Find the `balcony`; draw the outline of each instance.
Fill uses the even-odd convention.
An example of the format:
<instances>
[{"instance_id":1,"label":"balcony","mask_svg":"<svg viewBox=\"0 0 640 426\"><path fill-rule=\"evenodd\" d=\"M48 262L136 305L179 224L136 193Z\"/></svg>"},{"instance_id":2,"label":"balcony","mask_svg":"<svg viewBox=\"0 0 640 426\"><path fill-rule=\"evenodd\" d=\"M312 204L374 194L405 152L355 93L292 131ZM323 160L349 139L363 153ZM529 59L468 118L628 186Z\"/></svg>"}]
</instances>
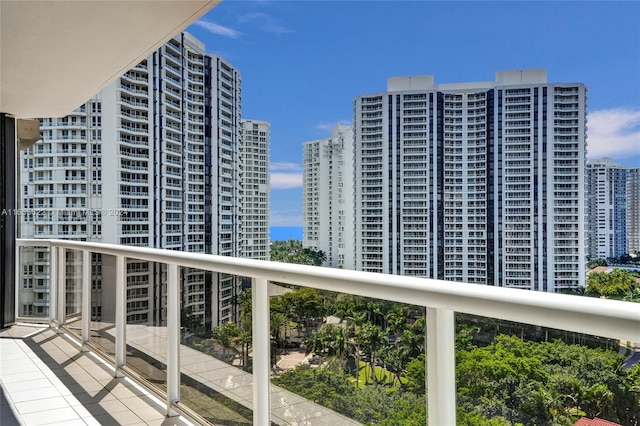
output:
<instances>
[{"instance_id":1,"label":"balcony","mask_svg":"<svg viewBox=\"0 0 640 426\"><path fill-rule=\"evenodd\" d=\"M115 387L124 381L123 376L135 378L155 389L152 393L167 401L159 412L170 415L183 414L198 422L209 415L199 407L194 389L210 397L214 394L248 423L250 418L255 425L274 424L358 424L341 415L270 384L271 375L268 282L274 281L422 306L427 310L427 343L428 409L430 425L456 424L454 311L631 341L640 341L640 311L634 303L482 286L433 280L243 259L138 247L54 240L17 240L19 249L48 246L51 258L49 321L52 330L40 330L41 335L60 337L61 331L78 340L81 348L68 353L78 364L91 350L106 360ZM191 269L250 277L252 282L253 343L252 347L253 375L188 345L180 328L180 276ZM150 306L142 299L127 312L126 283L127 260L149 261L166 279L166 319L159 323L135 324L135 315L143 315ZM91 253L103 254L103 268L112 268L111 282L102 282L102 319L98 321L90 317L93 294L91 290ZM105 287L113 288L111 299L105 299ZM67 282L66 292L58 292L60 282ZM79 371L71 374L69 380L80 380ZM68 287L71 277L75 277L73 288ZM32 341L34 350L43 350Z\"/></svg>"}]
</instances>

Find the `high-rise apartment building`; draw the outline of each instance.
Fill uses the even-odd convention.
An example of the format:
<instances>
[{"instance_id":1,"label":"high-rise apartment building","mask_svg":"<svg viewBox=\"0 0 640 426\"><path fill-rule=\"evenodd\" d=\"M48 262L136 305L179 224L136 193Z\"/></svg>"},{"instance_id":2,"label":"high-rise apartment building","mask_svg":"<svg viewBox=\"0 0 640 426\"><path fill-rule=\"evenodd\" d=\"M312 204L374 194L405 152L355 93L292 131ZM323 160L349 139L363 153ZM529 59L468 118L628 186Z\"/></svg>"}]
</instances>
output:
<instances>
[{"instance_id":1,"label":"high-rise apartment building","mask_svg":"<svg viewBox=\"0 0 640 426\"><path fill-rule=\"evenodd\" d=\"M206 55L204 59L207 71L205 86L207 90L205 108L211 108L211 113L206 115L206 127L212 129L205 151L205 158L210 158L211 162L205 165L210 167L205 181L211 197L210 226L211 232L206 232L205 236L211 238L211 253L226 256L242 256L242 194L241 123L241 75L229 62L216 55ZM241 277L220 273L213 273L211 287L205 286L205 297L211 297L211 301L207 300L207 305L212 307L205 312L212 313L211 320L205 317L205 327L214 326L236 319L238 313L234 309L233 300L241 288Z\"/></svg>"},{"instance_id":2,"label":"high-rise apartment building","mask_svg":"<svg viewBox=\"0 0 640 426\"><path fill-rule=\"evenodd\" d=\"M243 238L242 255L251 259L269 260L270 249L268 236L269 220L269 201L270 181L269 167L270 123L264 121L244 119L241 122L241 154L243 159L242 194L242 220Z\"/></svg>"},{"instance_id":3,"label":"high-rise apartment building","mask_svg":"<svg viewBox=\"0 0 640 426\"><path fill-rule=\"evenodd\" d=\"M586 165L587 185L587 257L591 259L604 258L602 259L617 258L627 253L627 183L628 169L616 163L610 158L605 158L590 162Z\"/></svg>"},{"instance_id":4,"label":"high-rise apartment building","mask_svg":"<svg viewBox=\"0 0 640 426\"><path fill-rule=\"evenodd\" d=\"M628 169L627 178L627 209L626 213L627 225L627 253L632 254L640 251L640 168L633 168Z\"/></svg>"},{"instance_id":5,"label":"high-rise apartment building","mask_svg":"<svg viewBox=\"0 0 640 426\"><path fill-rule=\"evenodd\" d=\"M353 233L352 218L353 182L352 175L353 167L353 128L348 126L338 124L333 127L329 138L304 143L303 206L303 246L317 250L322 250L326 256L326 265L334 267L353 264Z\"/></svg>"},{"instance_id":6,"label":"high-rise apartment building","mask_svg":"<svg viewBox=\"0 0 640 426\"><path fill-rule=\"evenodd\" d=\"M240 256L242 244L242 167L240 131L241 107L241 80L239 72L221 57L205 54L205 45L185 32L171 40L67 117L41 119L44 140L21 154L22 207L29 213L22 216L21 233L23 237L65 238L233 256ZM207 328L235 318L232 300L241 286L239 277L184 268L182 272L182 306L201 318ZM158 323L164 319L165 271L156 264L131 260L127 266L127 312L129 322ZM20 302L25 310L46 316L46 303L41 311L33 299L46 299L48 285L45 278L34 280L40 267L49 268L46 253L36 251L31 255L40 260L33 271L24 270L25 290ZM92 302L95 317L108 316L109 303L102 303L101 280L110 259L96 259L93 266L94 279ZM268 235L265 226L263 240Z\"/></svg>"},{"instance_id":7,"label":"high-rise apartment building","mask_svg":"<svg viewBox=\"0 0 640 426\"><path fill-rule=\"evenodd\" d=\"M389 78L387 92L357 96L354 108L354 181L355 263L344 266L366 271L437 278L465 282L553 292L583 285L585 277L585 147L586 86L579 83L548 83L545 70L532 69L497 72L495 81L435 85L433 76Z\"/></svg>"}]
</instances>

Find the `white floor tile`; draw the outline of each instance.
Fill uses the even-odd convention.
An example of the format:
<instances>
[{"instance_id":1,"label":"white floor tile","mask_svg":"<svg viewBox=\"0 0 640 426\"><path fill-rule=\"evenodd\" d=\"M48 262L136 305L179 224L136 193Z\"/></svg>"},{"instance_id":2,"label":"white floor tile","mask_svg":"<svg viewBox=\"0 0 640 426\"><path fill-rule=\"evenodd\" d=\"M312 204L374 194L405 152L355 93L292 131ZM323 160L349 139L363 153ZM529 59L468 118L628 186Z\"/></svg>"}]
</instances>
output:
<instances>
[{"instance_id":1,"label":"white floor tile","mask_svg":"<svg viewBox=\"0 0 640 426\"><path fill-rule=\"evenodd\" d=\"M0 371L0 381L5 384L16 382L40 379L44 379L46 378L45 374L41 371L35 371L27 373L9 374L5 375Z\"/></svg>"},{"instance_id":2,"label":"white floor tile","mask_svg":"<svg viewBox=\"0 0 640 426\"><path fill-rule=\"evenodd\" d=\"M22 415L40 411L44 411L67 407L69 406L66 400L62 396L58 397L37 400L21 402L16 403L15 406L20 415Z\"/></svg>"},{"instance_id":3,"label":"white floor tile","mask_svg":"<svg viewBox=\"0 0 640 426\"><path fill-rule=\"evenodd\" d=\"M39 426L56 423L67 422L73 420L80 419L77 413L70 407L60 408L41 412L37 412L23 415L22 418L27 426Z\"/></svg>"},{"instance_id":4,"label":"white floor tile","mask_svg":"<svg viewBox=\"0 0 640 426\"><path fill-rule=\"evenodd\" d=\"M38 378L40 379L33 380L15 381L8 383L4 383L4 386L8 392L17 392L27 390L36 389L40 389L50 387L54 388L54 386L49 379L45 378Z\"/></svg>"},{"instance_id":5,"label":"white floor tile","mask_svg":"<svg viewBox=\"0 0 640 426\"><path fill-rule=\"evenodd\" d=\"M38 389L34 389L16 392L12 393L11 397L14 403L37 400L57 397L62 395L56 388L50 387L48 388Z\"/></svg>"}]
</instances>

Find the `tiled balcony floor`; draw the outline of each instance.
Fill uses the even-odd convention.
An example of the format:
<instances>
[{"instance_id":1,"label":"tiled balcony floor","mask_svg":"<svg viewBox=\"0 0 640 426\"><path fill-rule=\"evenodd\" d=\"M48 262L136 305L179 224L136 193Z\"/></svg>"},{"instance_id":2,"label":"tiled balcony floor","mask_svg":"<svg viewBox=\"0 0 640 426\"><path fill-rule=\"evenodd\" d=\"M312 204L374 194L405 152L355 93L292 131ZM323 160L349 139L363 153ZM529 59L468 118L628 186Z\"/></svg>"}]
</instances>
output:
<instances>
[{"instance_id":1,"label":"tiled balcony floor","mask_svg":"<svg viewBox=\"0 0 640 426\"><path fill-rule=\"evenodd\" d=\"M17 325L0 332L0 387L2 391L0 426L27 425L191 425L184 417L165 418L166 405L127 378L114 378L114 368L89 352L81 352L78 342L65 334L58 334L50 328L25 325ZM180 355L182 362L182 373L230 400L252 409L252 396L253 379L250 373L180 344ZM358 423L276 386L271 386L272 422L279 425L309 426L336 425L358 425ZM166 362L166 328L129 325L127 329L128 345L162 362ZM113 325L92 323L92 339L101 336L100 346L113 346ZM200 415L217 418L202 411L207 407L197 407ZM240 421L236 424L247 424Z\"/></svg>"},{"instance_id":2,"label":"tiled balcony floor","mask_svg":"<svg viewBox=\"0 0 640 426\"><path fill-rule=\"evenodd\" d=\"M91 354L81 352L79 346L71 339L48 328L19 325L0 331L0 424L4 426L23 425L27 426L48 425L192 425L182 417L165 417L165 404L126 378L114 378L113 369Z\"/></svg>"}]
</instances>

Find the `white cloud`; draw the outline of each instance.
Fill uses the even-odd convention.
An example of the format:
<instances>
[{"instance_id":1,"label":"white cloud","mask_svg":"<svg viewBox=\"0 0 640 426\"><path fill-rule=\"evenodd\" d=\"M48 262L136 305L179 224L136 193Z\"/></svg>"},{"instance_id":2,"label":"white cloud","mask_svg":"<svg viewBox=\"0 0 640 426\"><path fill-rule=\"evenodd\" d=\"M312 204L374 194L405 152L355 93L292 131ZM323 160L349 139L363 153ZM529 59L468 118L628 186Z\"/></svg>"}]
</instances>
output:
<instances>
[{"instance_id":1,"label":"white cloud","mask_svg":"<svg viewBox=\"0 0 640 426\"><path fill-rule=\"evenodd\" d=\"M300 211L295 212L285 211L273 211L270 213L269 224L271 226L303 226L303 222L302 215Z\"/></svg>"},{"instance_id":2,"label":"white cloud","mask_svg":"<svg viewBox=\"0 0 640 426\"><path fill-rule=\"evenodd\" d=\"M271 171L302 171L302 166L297 163L287 162L273 162L275 163L271 163L270 168Z\"/></svg>"},{"instance_id":3,"label":"white cloud","mask_svg":"<svg viewBox=\"0 0 640 426\"><path fill-rule=\"evenodd\" d=\"M314 126L315 129L326 131L330 130L333 127L334 123L319 123Z\"/></svg>"},{"instance_id":4,"label":"white cloud","mask_svg":"<svg viewBox=\"0 0 640 426\"><path fill-rule=\"evenodd\" d=\"M253 12L241 16L237 19L239 23L242 23L247 22L258 19L267 19L271 17L268 14L260 12Z\"/></svg>"},{"instance_id":5,"label":"white cloud","mask_svg":"<svg viewBox=\"0 0 640 426\"><path fill-rule=\"evenodd\" d=\"M234 38L232 39L238 38L241 34L240 32L231 28L227 27L202 19L201 19L193 23L198 26L214 34L223 36L229 38Z\"/></svg>"},{"instance_id":6,"label":"white cloud","mask_svg":"<svg viewBox=\"0 0 640 426\"><path fill-rule=\"evenodd\" d=\"M270 15L266 13L258 12L252 12L238 17L238 23L245 23L255 21L258 28L265 32L278 35L289 34L294 33L295 31L282 25L274 18Z\"/></svg>"},{"instance_id":7,"label":"white cloud","mask_svg":"<svg viewBox=\"0 0 640 426\"><path fill-rule=\"evenodd\" d=\"M270 173L270 183L271 189L282 189L301 188L303 179L302 173Z\"/></svg>"},{"instance_id":8,"label":"white cloud","mask_svg":"<svg viewBox=\"0 0 640 426\"><path fill-rule=\"evenodd\" d=\"M588 145L587 150L589 159L597 159L605 157L609 157L618 158L630 155L638 155L640 152L640 110L618 108L616 109L600 110L589 113L588 118Z\"/></svg>"},{"instance_id":9,"label":"white cloud","mask_svg":"<svg viewBox=\"0 0 640 426\"><path fill-rule=\"evenodd\" d=\"M269 23L264 25L263 25L262 29L266 32L278 35L289 34L291 34L295 32L295 31L291 29L275 23Z\"/></svg>"},{"instance_id":10,"label":"white cloud","mask_svg":"<svg viewBox=\"0 0 640 426\"><path fill-rule=\"evenodd\" d=\"M351 126L352 124L351 120L346 119L342 119L337 122L325 123L327 122L321 123L319 123L314 126L315 129L325 131L329 131L337 124Z\"/></svg>"}]
</instances>

